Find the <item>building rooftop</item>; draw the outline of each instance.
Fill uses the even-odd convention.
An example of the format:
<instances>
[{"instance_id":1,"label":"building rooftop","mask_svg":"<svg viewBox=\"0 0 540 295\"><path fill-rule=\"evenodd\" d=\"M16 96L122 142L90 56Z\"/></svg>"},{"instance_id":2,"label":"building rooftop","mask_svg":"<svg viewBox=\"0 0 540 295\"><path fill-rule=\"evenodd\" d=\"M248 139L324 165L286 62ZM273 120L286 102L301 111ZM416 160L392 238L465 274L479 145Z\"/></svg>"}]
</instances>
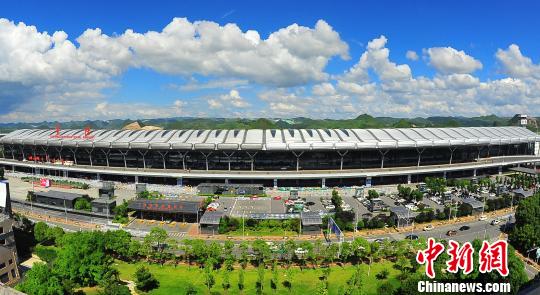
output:
<instances>
[{"instance_id":1,"label":"building rooftop","mask_svg":"<svg viewBox=\"0 0 540 295\"><path fill-rule=\"evenodd\" d=\"M211 130L92 130L90 134L86 135L84 129L66 129L57 134L56 130L44 129L22 129L11 132L0 139L0 144L14 144L77 147L100 148L115 148L209 150L315 150L383 148L451 146L483 144L510 144L540 141L540 136L523 127L462 127L458 128L422 128L348 129L271 129L263 130L259 129Z\"/></svg>"},{"instance_id":2,"label":"building rooftop","mask_svg":"<svg viewBox=\"0 0 540 295\"><path fill-rule=\"evenodd\" d=\"M152 212L175 213L179 213L194 214L198 213L202 205L202 201L189 201L170 199L159 199L155 200L141 199L135 199L128 202L128 208L134 210Z\"/></svg>"},{"instance_id":3,"label":"building rooftop","mask_svg":"<svg viewBox=\"0 0 540 295\"><path fill-rule=\"evenodd\" d=\"M322 225L322 217L316 212L305 212L301 213L301 221L303 226L316 225Z\"/></svg>"},{"instance_id":4,"label":"building rooftop","mask_svg":"<svg viewBox=\"0 0 540 295\"><path fill-rule=\"evenodd\" d=\"M518 172L526 174L535 175L540 174L537 170L529 168L523 167L513 167L509 169L511 171Z\"/></svg>"},{"instance_id":5,"label":"building rooftop","mask_svg":"<svg viewBox=\"0 0 540 295\"><path fill-rule=\"evenodd\" d=\"M523 188L519 188L519 189L512 190L514 194L518 194L526 198L530 197L534 195L534 191L532 190L524 190Z\"/></svg>"},{"instance_id":6,"label":"building rooftop","mask_svg":"<svg viewBox=\"0 0 540 295\"><path fill-rule=\"evenodd\" d=\"M86 196L85 195L60 191L57 191L51 190L49 191L42 192L40 191L36 191L35 194L37 196L41 196L49 198L60 199L71 201L73 201L78 198L82 198Z\"/></svg>"},{"instance_id":7,"label":"building rooftop","mask_svg":"<svg viewBox=\"0 0 540 295\"><path fill-rule=\"evenodd\" d=\"M418 213L401 206L396 206L398 207L390 207L389 209L391 213L395 214L398 218L402 219L413 218L417 216L419 214Z\"/></svg>"},{"instance_id":8,"label":"building rooftop","mask_svg":"<svg viewBox=\"0 0 540 295\"><path fill-rule=\"evenodd\" d=\"M261 184L235 184L231 183L227 184L223 183L201 183L196 187L216 187L214 186L223 187L234 187L232 188L239 187L252 187L256 188L263 187L263 185Z\"/></svg>"},{"instance_id":9,"label":"building rooftop","mask_svg":"<svg viewBox=\"0 0 540 295\"><path fill-rule=\"evenodd\" d=\"M223 212L215 211L206 211L202 216L199 223L202 225L219 225L221 219L224 215L224 213Z\"/></svg>"},{"instance_id":10,"label":"building rooftop","mask_svg":"<svg viewBox=\"0 0 540 295\"><path fill-rule=\"evenodd\" d=\"M465 203L471 205L473 209L479 209L484 207L484 203L472 197L469 198L464 198L462 199L463 203Z\"/></svg>"},{"instance_id":11,"label":"building rooftop","mask_svg":"<svg viewBox=\"0 0 540 295\"><path fill-rule=\"evenodd\" d=\"M101 197L102 198L92 199L91 203L106 204L111 204L116 202L116 200L114 199L112 199Z\"/></svg>"}]
</instances>

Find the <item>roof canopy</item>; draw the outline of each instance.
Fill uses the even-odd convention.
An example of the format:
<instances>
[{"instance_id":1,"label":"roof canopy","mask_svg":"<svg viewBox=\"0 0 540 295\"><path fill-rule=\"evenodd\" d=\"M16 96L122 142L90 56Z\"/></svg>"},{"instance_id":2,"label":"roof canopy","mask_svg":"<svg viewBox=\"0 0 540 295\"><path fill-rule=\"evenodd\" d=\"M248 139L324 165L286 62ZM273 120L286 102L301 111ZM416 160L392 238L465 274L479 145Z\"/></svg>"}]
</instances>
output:
<instances>
[{"instance_id":1,"label":"roof canopy","mask_svg":"<svg viewBox=\"0 0 540 295\"><path fill-rule=\"evenodd\" d=\"M301 221L303 226L316 225L322 225L322 218L319 214L318 212L304 212L302 213L301 214Z\"/></svg>"},{"instance_id":2,"label":"roof canopy","mask_svg":"<svg viewBox=\"0 0 540 295\"><path fill-rule=\"evenodd\" d=\"M478 209L483 208L484 204L476 199L472 197L468 198L464 198L463 200L463 203L469 204L474 209Z\"/></svg>"},{"instance_id":3,"label":"roof canopy","mask_svg":"<svg viewBox=\"0 0 540 295\"><path fill-rule=\"evenodd\" d=\"M54 199L60 199L70 201L76 200L78 198L82 198L87 196L85 195L79 194L60 191L57 191L51 190L45 192L37 191L34 193L36 196L40 196L49 198Z\"/></svg>"},{"instance_id":4,"label":"roof canopy","mask_svg":"<svg viewBox=\"0 0 540 295\"><path fill-rule=\"evenodd\" d=\"M30 129L23 129L12 132L0 139L0 143L11 144L99 148L166 149L197 150L331 150L417 147L502 144L522 143L540 141L540 137L533 132L523 127L463 127L461 128L414 128L380 129L277 129L262 130L258 129L242 130L94 130L88 135L83 129L69 129L61 130L57 135L56 130Z\"/></svg>"},{"instance_id":5,"label":"roof canopy","mask_svg":"<svg viewBox=\"0 0 540 295\"><path fill-rule=\"evenodd\" d=\"M167 199L150 200L148 199L137 199L129 201L128 208L133 210L142 211L152 212L175 213L179 213L194 214L198 213L200 208L201 208L202 202Z\"/></svg>"},{"instance_id":6,"label":"roof canopy","mask_svg":"<svg viewBox=\"0 0 540 295\"><path fill-rule=\"evenodd\" d=\"M202 225L219 225L220 221L224 214L223 212L215 211L206 211L202 216L199 222Z\"/></svg>"},{"instance_id":7,"label":"roof canopy","mask_svg":"<svg viewBox=\"0 0 540 295\"><path fill-rule=\"evenodd\" d=\"M397 206L399 207L391 207L389 208L390 212L394 214L400 219L408 219L416 217L418 214L418 213L401 206Z\"/></svg>"}]
</instances>

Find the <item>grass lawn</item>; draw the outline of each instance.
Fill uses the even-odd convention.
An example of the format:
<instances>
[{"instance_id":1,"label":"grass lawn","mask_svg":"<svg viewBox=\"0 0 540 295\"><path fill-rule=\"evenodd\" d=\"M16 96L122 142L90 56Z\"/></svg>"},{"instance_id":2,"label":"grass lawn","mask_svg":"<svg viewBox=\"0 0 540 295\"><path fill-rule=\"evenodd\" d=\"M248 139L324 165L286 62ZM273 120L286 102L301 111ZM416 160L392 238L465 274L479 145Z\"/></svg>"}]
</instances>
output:
<instances>
[{"instance_id":1,"label":"grass lawn","mask_svg":"<svg viewBox=\"0 0 540 295\"><path fill-rule=\"evenodd\" d=\"M98 287L86 287L78 289L82 291L83 291L85 295L97 295L101 289Z\"/></svg>"},{"instance_id":2,"label":"grass lawn","mask_svg":"<svg viewBox=\"0 0 540 295\"><path fill-rule=\"evenodd\" d=\"M153 290L148 294L184 294L187 282L193 284L199 294L209 294L204 284L204 278L203 271L196 266L180 266L176 267L168 265L162 266L144 263L159 281L161 286L157 289ZM280 282L278 287L277 294L315 294L322 271L321 269L307 269L301 270L295 266L292 271L292 286L291 293L281 284L285 278L286 274L285 269L279 268L279 278ZM399 286L399 282L396 277L400 272L394 269L391 262L381 262L372 264L370 276L368 276L368 265L364 264L361 265L362 273L362 282L364 291L368 294L377 294L377 287L386 280L379 280L374 276L383 269L387 269L390 273L387 280L396 286ZM338 291L345 285L347 280L352 276L355 267L349 266L341 267L337 266L332 268L329 280L330 290L330 294L338 294ZM118 261L114 264L120 272L121 279L134 281L134 273L139 264L132 264ZM245 273L245 288L242 294L255 294L255 283L257 279L257 269L252 268L248 268ZM240 294L238 287L238 276L239 270L236 270L231 273L230 278L231 287L228 294ZM211 291L220 294L225 293L221 286L223 270L215 271L215 277L216 283ZM274 294L270 286L270 280L272 276L271 269L266 269L264 281L264 294Z\"/></svg>"}]
</instances>

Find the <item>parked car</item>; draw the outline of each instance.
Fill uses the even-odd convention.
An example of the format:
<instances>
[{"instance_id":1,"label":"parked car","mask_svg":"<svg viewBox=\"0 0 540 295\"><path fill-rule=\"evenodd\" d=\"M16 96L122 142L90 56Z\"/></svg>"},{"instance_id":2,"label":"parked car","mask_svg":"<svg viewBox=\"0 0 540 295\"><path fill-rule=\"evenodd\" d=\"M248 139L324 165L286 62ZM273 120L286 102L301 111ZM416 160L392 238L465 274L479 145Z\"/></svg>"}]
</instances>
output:
<instances>
[{"instance_id":1,"label":"parked car","mask_svg":"<svg viewBox=\"0 0 540 295\"><path fill-rule=\"evenodd\" d=\"M486 215L482 215L479 217L479 221L483 221L487 220L487 216Z\"/></svg>"},{"instance_id":2,"label":"parked car","mask_svg":"<svg viewBox=\"0 0 540 295\"><path fill-rule=\"evenodd\" d=\"M282 199L281 196L276 196L272 199L277 200L281 200Z\"/></svg>"},{"instance_id":3,"label":"parked car","mask_svg":"<svg viewBox=\"0 0 540 295\"><path fill-rule=\"evenodd\" d=\"M447 231L446 235L449 236L455 236L457 235L457 231L455 230L451 230Z\"/></svg>"},{"instance_id":4,"label":"parked car","mask_svg":"<svg viewBox=\"0 0 540 295\"><path fill-rule=\"evenodd\" d=\"M495 220L491 221L491 225L496 225L500 223L501 221L498 219L493 219Z\"/></svg>"},{"instance_id":5,"label":"parked car","mask_svg":"<svg viewBox=\"0 0 540 295\"><path fill-rule=\"evenodd\" d=\"M465 231L470 229L470 226L466 225L462 226L458 229L461 231Z\"/></svg>"},{"instance_id":6,"label":"parked car","mask_svg":"<svg viewBox=\"0 0 540 295\"><path fill-rule=\"evenodd\" d=\"M307 254L308 251L302 248L298 248L294 251L296 255L303 255Z\"/></svg>"},{"instance_id":7,"label":"parked car","mask_svg":"<svg viewBox=\"0 0 540 295\"><path fill-rule=\"evenodd\" d=\"M335 206L333 205L327 205L325 208L329 210L334 210L335 208Z\"/></svg>"},{"instance_id":8,"label":"parked car","mask_svg":"<svg viewBox=\"0 0 540 295\"><path fill-rule=\"evenodd\" d=\"M430 231L435 227L431 224L428 225L423 228L424 231Z\"/></svg>"},{"instance_id":9,"label":"parked car","mask_svg":"<svg viewBox=\"0 0 540 295\"><path fill-rule=\"evenodd\" d=\"M420 238L416 235L414 234L410 234L406 236L405 239L412 240L417 240Z\"/></svg>"}]
</instances>

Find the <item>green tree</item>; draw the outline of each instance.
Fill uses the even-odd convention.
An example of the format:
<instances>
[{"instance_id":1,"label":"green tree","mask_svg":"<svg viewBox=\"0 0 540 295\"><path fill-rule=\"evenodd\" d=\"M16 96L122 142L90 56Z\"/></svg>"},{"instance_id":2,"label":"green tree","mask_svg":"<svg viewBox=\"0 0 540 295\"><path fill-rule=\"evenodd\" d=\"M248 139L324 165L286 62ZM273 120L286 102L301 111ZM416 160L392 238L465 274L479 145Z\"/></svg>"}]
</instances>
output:
<instances>
[{"instance_id":1,"label":"green tree","mask_svg":"<svg viewBox=\"0 0 540 295\"><path fill-rule=\"evenodd\" d=\"M64 285L61 283L61 279L53 273L49 267L45 264L41 263L35 263L31 269L25 274L25 279L18 285L17 285L16 289L27 294L32 295L57 295L70 294L71 290L66 289Z\"/></svg>"},{"instance_id":2,"label":"green tree","mask_svg":"<svg viewBox=\"0 0 540 295\"><path fill-rule=\"evenodd\" d=\"M525 199L520 202L516 210L515 217L516 219L515 226L509 236L510 241L521 253L526 254L531 249L540 245L540 192L535 195Z\"/></svg>"},{"instance_id":3,"label":"green tree","mask_svg":"<svg viewBox=\"0 0 540 295\"><path fill-rule=\"evenodd\" d=\"M91 203L85 198L79 198L75 201L74 208L77 210L91 211Z\"/></svg>"},{"instance_id":4,"label":"green tree","mask_svg":"<svg viewBox=\"0 0 540 295\"><path fill-rule=\"evenodd\" d=\"M368 197L367 197L369 200L377 198L379 198L379 193L375 190L371 189L369 190L368 191Z\"/></svg>"},{"instance_id":5,"label":"green tree","mask_svg":"<svg viewBox=\"0 0 540 295\"><path fill-rule=\"evenodd\" d=\"M394 293L396 289L393 284L388 281L386 281L379 285L379 286L377 290L378 292L378 294L394 294Z\"/></svg>"},{"instance_id":6,"label":"green tree","mask_svg":"<svg viewBox=\"0 0 540 295\"><path fill-rule=\"evenodd\" d=\"M272 277L270 283L271 289L272 289L274 293L276 293L279 283L279 276L277 264L277 260L276 262L275 259L272 265Z\"/></svg>"},{"instance_id":7,"label":"green tree","mask_svg":"<svg viewBox=\"0 0 540 295\"><path fill-rule=\"evenodd\" d=\"M55 226L56 227L49 227L47 230L47 240L50 241L51 241L58 245L63 237L65 233L63 229Z\"/></svg>"},{"instance_id":8,"label":"green tree","mask_svg":"<svg viewBox=\"0 0 540 295\"><path fill-rule=\"evenodd\" d=\"M292 286L293 275L292 274L292 270L291 268L287 268L286 271L286 278L283 280L282 285L286 288L287 288L289 293L291 292Z\"/></svg>"},{"instance_id":9,"label":"green tree","mask_svg":"<svg viewBox=\"0 0 540 295\"><path fill-rule=\"evenodd\" d=\"M335 206L336 210L341 210L341 207L343 203L342 197L339 195L338 191L334 189L332 192L331 203Z\"/></svg>"},{"instance_id":10,"label":"green tree","mask_svg":"<svg viewBox=\"0 0 540 295\"><path fill-rule=\"evenodd\" d=\"M265 268L262 264L258 266L257 273L256 289L258 294L262 294L263 292L264 286Z\"/></svg>"},{"instance_id":11,"label":"green tree","mask_svg":"<svg viewBox=\"0 0 540 295\"><path fill-rule=\"evenodd\" d=\"M54 271L64 280L69 280L76 284L83 286L93 286L105 279L110 277L114 272L112 265L113 259L105 253L105 241L101 232L76 232L64 235L59 246L58 256L54 264Z\"/></svg>"},{"instance_id":12,"label":"green tree","mask_svg":"<svg viewBox=\"0 0 540 295\"><path fill-rule=\"evenodd\" d=\"M135 240L132 240L132 236L129 232L122 230L115 230L111 231L108 231L104 233L106 251L110 254L116 258L121 259L127 261L133 258L137 255L138 249L140 246L139 242Z\"/></svg>"},{"instance_id":13,"label":"green tree","mask_svg":"<svg viewBox=\"0 0 540 295\"><path fill-rule=\"evenodd\" d=\"M244 269L240 269L238 275L238 289L242 292L244 290L245 286Z\"/></svg>"},{"instance_id":14,"label":"green tree","mask_svg":"<svg viewBox=\"0 0 540 295\"><path fill-rule=\"evenodd\" d=\"M345 294L359 294L357 295L363 294L362 287L362 280L360 268L359 266L356 266L353 274L349 280L347 282L347 286L345 292Z\"/></svg>"},{"instance_id":15,"label":"green tree","mask_svg":"<svg viewBox=\"0 0 540 295\"><path fill-rule=\"evenodd\" d=\"M116 206L113 211L114 211L114 217L113 221L118 223L125 224L128 222L128 204L126 200L123 200L122 204Z\"/></svg>"},{"instance_id":16,"label":"green tree","mask_svg":"<svg viewBox=\"0 0 540 295\"><path fill-rule=\"evenodd\" d=\"M265 241L258 239L252 243L252 249L256 257L258 263L260 264L267 260L271 257L271 250L269 246Z\"/></svg>"},{"instance_id":17,"label":"green tree","mask_svg":"<svg viewBox=\"0 0 540 295\"><path fill-rule=\"evenodd\" d=\"M118 278L111 278L110 280L106 280L102 286L102 290L98 292L98 295L131 295L131 292L129 288L124 284L123 284L116 279Z\"/></svg>"},{"instance_id":18,"label":"green tree","mask_svg":"<svg viewBox=\"0 0 540 295\"><path fill-rule=\"evenodd\" d=\"M146 251L152 258L159 261L163 264L163 255L162 255L166 245L165 242L167 240L168 236L167 232L163 229L158 227L153 227L148 235L145 236L143 244Z\"/></svg>"},{"instance_id":19,"label":"green tree","mask_svg":"<svg viewBox=\"0 0 540 295\"><path fill-rule=\"evenodd\" d=\"M37 242L41 243L47 240L48 238L47 232L48 232L49 227L46 223L39 221L41 222L37 222L34 226L34 236Z\"/></svg>"},{"instance_id":20,"label":"green tree","mask_svg":"<svg viewBox=\"0 0 540 295\"><path fill-rule=\"evenodd\" d=\"M159 281L152 275L147 267L141 265L137 269L135 273L136 283L135 281L137 289L141 290L142 291L147 292L154 289L159 287Z\"/></svg>"},{"instance_id":21,"label":"green tree","mask_svg":"<svg viewBox=\"0 0 540 295\"><path fill-rule=\"evenodd\" d=\"M318 283L316 293L314 294L321 295L327 295L329 294L328 287L325 283L326 282L320 282Z\"/></svg>"},{"instance_id":22,"label":"green tree","mask_svg":"<svg viewBox=\"0 0 540 295\"><path fill-rule=\"evenodd\" d=\"M193 295L197 294L197 291L194 285L190 282L186 282L185 291L185 295Z\"/></svg>"},{"instance_id":23,"label":"green tree","mask_svg":"<svg viewBox=\"0 0 540 295\"><path fill-rule=\"evenodd\" d=\"M204 277L205 285L207 288L209 292L211 289L215 284L215 278L213 272L213 265L210 260L205 263L204 272Z\"/></svg>"},{"instance_id":24,"label":"green tree","mask_svg":"<svg viewBox=\"0 0 540 295\"><path fill-rule=\"evenodd\" d=\"M223 275L222 288L224 289L225 293L226 295L231 286L230 281L230 271L226 269L223 271Z\"/></svg>"}]
</instances>

